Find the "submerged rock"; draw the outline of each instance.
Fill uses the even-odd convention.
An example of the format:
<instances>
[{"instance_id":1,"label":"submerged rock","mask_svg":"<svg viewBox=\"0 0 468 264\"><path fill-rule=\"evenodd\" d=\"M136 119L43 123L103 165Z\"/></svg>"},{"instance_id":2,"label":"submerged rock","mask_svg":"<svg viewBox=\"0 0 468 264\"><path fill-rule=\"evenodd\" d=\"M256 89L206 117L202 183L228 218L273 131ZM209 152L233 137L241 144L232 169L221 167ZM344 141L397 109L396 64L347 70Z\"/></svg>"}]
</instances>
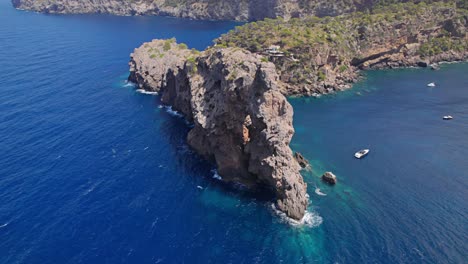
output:
<instances>
[{"instance_id":1,"label":"submerged rock","mask_svg":"<svg viewBox=\"0 0 468 264\"><path fill-rule=\"evenodd\" d=\"M156 40L135 50L131 57L130 66L130 80L137 83L141 88L153 91L159 91L162 95L162 101L185 115L194 125L188 136L188 144L201 155L216 163L218 172L224 181L242 184L253 190L262 189L270 189L275 198L277 208L292 218L298 220L304 216L308 201L305 182L299 172L300 166L294 159L293 154L289 146L294 130L292 125L293 109L281 91L283 84L278 78L274 64L262 61L262 57L241 49L232 48L222 49L212 48L201 53L189 50L173 41Z\"/></svg>"},{"instance_id":2,"label":"submerged rock","mask_svg":"<svg viewBox=\"0 0 468 264\"><path fill-rule=\"evenodd\" d=\"M326 173L322 175L322 179L323 181L333 185L337 183L337 177L331 172L326 172Z\"/></svg>"}]
</instances>

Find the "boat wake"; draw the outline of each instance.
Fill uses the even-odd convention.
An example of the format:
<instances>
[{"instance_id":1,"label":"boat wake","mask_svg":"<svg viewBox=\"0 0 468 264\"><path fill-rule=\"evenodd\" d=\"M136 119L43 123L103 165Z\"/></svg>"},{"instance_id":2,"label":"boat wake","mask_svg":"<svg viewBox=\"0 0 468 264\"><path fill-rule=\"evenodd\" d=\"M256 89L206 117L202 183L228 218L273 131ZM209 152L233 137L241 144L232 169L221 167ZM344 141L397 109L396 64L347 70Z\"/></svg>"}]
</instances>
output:
<instances>
[{"instance_id":1,"label":"boat wake","mask_svg":"<svg viewBox=\"0 0 468 264\"><path fill-rule=\"evenodd\" d=\"M3 228L9 225L9 222L6 223L1 225L0 224L0 228Z\"/></svg>"},{"instance_id":2,"label":"boat wake","mask_svg":"<svg viewBox=\"0 0 468 264\"><path fill-rule=\"evenodd\" d=\"M323 221L323 218L315 212L310 212L306 210L304 217L300 220L295 220L289 217L283 212L277 209L275 205L273 204L272 203L271 207L274 213L278 215L281 221L295 227L304 227L313 228L317 227L321 225Z\"/></svg>"},{"instance_id":3,"label":"boat wake","mask_svg":"<svg viewBox=\"0 0 468 264\"><path fill-rule=\"evenodd\" d=\"M158 92L153 92L147 91L143 89L137 89L136 92L141 94L152 95L158 95Z\"/></svg>"}]
</instances>

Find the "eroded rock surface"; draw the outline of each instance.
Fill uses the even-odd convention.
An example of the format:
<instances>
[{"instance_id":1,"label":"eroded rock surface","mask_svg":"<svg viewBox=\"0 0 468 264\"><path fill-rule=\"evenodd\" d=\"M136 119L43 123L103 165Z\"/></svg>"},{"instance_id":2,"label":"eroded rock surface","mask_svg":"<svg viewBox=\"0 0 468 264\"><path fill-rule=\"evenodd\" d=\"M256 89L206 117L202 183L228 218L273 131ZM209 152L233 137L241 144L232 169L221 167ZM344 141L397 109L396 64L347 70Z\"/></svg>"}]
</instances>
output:
<instances>
[{"instance_id":1,"label":"eroded rock surface","mask_svg":"<svg viewBox=\"0 0 468 264\"><path fill-rule=\"evenodd\" d=\"M17 8L47 13L58 13L62 14L79 13L101 13L121 15L163 15L196 19L235 20L241 21L258 20L280 16L285 18L300 17L305 15L328 16L335 16L341 14L369 8L375 5L379 0L369 0L365 1L357 0L310 0L306 1L288 0L218 0L214 1L210 0L118 0L96 0L92 1L76 0L12 0L13 5Z\"/></svg>"},{"instance_id":2,"label":"eroded rock surface","mask_svg":"<svg viewBox=\"0 0 468 264\"><path fill-rule=\"evenodd\" d=\"M297 152L295 154L294 152L294 157L301 167L304 168L308 167L310 165L309 162L301 153Z\"/></svg>"},{"instance_id":3,"label":"eroded rock surface","mask_svg":"<svg viewBox=\"0 0 468 264\"><path fill-rule=\"evenodd\" d=\"M328 183L332 185L335 185L337 183L337 179L336 175L335 175L331 172L327 172L322 175L322 179L323 181Z\"/></svg>"},{"instance_id":4,"label":"eroded rock surface","mask_svg":"<svg viewBox=\"0 0 468 264\"><path fill-rule=\"evenodd\" d=\"M244 48L252 52L263 53L275 64L281 79L285 84L283 94L298 96L316 96L341 91L352 87L352 84L359 80L361 71L369 69L384 69L406 67L426 67L431 64L468 60L468 13L466 9L458 8L453 4L449 5L439 2L430 4L418 4L393 5L367 13L354 13L331 18L308 17L298 20L289 20L278 19L246 24L220 37L216 41L219 45ZM264 51L272 45L278 47L282 54L269 54Z\"/></svg>"},{"instance_id":5,"label":"eroded rock surface","mask_svg":"<svg viewBox=\"0 0 468 264\"><path fill-rule=\"evenodd\" d=\"M289 145L294 132L292 124L293 116L293 109L281 91L283 83L279 81L274 64L262 61L260 56L238 48L218 49L213 48L200 53L186 49L172 41L169 49L167 41L158 40L145 44L134 52L130 63L131 71L130 80L136 82L145 90L158 91L162 94L162 101L185 115L195 125L188 135L188 144L206 158L215 162L219 173L225 181L240 183L251 189L268 189L274 194L277 208L293 219L302 219L308 203L305 184L299 172L300 167L294 158ZM152 55L160 52L165 55Z\"/></svg>"}]
</instances>

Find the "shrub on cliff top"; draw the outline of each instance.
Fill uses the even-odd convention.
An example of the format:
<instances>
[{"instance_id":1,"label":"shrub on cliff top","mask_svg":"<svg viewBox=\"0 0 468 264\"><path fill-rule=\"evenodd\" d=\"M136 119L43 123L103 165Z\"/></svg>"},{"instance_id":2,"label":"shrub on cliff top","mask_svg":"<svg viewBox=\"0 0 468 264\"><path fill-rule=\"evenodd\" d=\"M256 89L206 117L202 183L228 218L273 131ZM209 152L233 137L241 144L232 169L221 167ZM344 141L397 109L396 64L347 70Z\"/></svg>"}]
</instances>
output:
<instances>
[{"instance_id":1,"label":"shrub on cliff top","mask_svg":"<svg viewBox=\"0 0 468 264\"><path fill-rule=\"evenodd\" d=\"M171 42L167 41L166 40L163 46L163 50L165 51L169 51L171 48Z\"/></svg>"}]
</instances>

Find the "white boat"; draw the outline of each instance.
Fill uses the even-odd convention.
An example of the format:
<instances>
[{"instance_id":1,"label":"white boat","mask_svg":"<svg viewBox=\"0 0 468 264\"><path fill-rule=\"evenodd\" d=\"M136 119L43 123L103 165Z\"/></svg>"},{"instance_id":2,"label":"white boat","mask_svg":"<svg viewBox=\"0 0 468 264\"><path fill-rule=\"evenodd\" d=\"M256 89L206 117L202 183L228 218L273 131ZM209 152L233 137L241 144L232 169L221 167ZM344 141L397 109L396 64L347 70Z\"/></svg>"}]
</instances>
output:
<instances>
[{"instance_id":1,"label":"white boat","mask_svg":"<svg viewBox=\"0 0 468 264\"><path fill-rule=\"evenodd\" d=\"M433 82L426 85L429 87L434 87L437 85Z\"/></svg>"},{"instance_id":2,"label":"white boat","mask_svg":"<svg viewBox=\"0 0 468 264\"><path fill-rule=\"evenodd\" d=\"M363 149L356 153L355 154L354 156L359 159L360 159L366 156L371 151L368 149Z\"/></svg>"},{"instance_id":3,"label":"white boat","mask_svg":"<svg viewBox=\"0 0 468 264\"><path fill-rule=\"evenodd\" d=\"M446 116L445 117L444 115L443 120L451 120L454 118L452 116L448 115Z\"/></svg>"}]
</instances>

